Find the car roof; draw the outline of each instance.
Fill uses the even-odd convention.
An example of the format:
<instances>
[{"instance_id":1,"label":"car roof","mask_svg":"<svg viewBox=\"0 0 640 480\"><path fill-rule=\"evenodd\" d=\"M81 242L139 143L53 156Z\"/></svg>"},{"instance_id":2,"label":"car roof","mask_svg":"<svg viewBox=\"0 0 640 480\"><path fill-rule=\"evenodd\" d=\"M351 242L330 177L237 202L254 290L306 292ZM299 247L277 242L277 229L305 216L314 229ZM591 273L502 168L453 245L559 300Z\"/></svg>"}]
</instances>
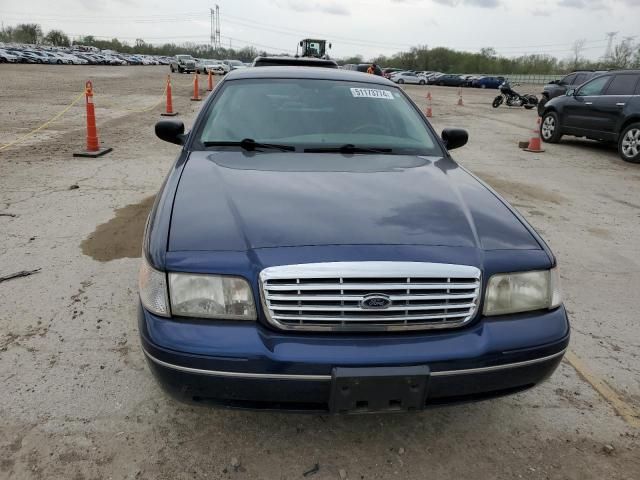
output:
<instances>
[{"instance_id":1,"label":"car roof","mask_svg":"<svg viewBox=\"0 0 640 480\"><path fill-rule=\"evenodd\" d=\"M625 73L637 74L640 73L640 69L618 69L620 70L616 70L604 71L602 72L603 74L608 73L618 74Z\"/></svg>"},{"instance_id":2,"label":"car roof","mask_svg":"<svg viewBox=\"0 0 640 480\"><path fill-rule=\"evenodd\" d=\"M303 66L267 66L269 67L250 68L239 70L235 70L226 75L225 80L231 80L263 78L281 78L304 79L315 79L360 82L385 85L396 87L394 83L382 77L352 70L348 70L327 68Z\"/></svg>"},{"instance_id":3,"label":"car roof","mask_svg":"<svg viewBox=\"0 0 640 480\"><path fill-rule=\"evenodd\" d=\"M309 57L272 56L259 56L254 59L253 64L255 66L261 63L275 63L271 66L308 66L318 65L326 67L330 65L336 68L339 66L334 60Z\"/></svg>"}]
</instances>

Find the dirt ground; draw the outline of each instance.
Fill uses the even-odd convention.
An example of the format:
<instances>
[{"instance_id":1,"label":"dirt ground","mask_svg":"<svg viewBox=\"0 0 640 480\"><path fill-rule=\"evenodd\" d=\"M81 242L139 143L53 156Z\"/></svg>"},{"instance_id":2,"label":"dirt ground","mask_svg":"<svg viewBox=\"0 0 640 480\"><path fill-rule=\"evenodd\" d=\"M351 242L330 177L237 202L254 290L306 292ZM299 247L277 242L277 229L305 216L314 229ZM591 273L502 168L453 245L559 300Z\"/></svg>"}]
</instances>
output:
<instances>
[{"instance_id":1,"label":"dirt ground","mask_svg":"<svg viewBox=\"0 0 640 480\"><path fill-rule=\"evenodd\" d=\"M571 352L553 377L537 389L503 399L476 404L428 410L420 414L343 417L229 411L181 405L166 397L154 382L139 347L136 324L136 279L142 226L153 198L179 149L154 138L153 125L158 118L167 67L75 67L0 65L0 144L8 143L52 117L81 93L87 77L94 81L100 141L115 151L99 159L72 158L84 143L83 102L24 143L0 151L0 276L22 270L42 269L33 275L0 283L0 479L300 479L639 479L640 473L640 325L637 305L640 281L640 166L623 163L613 149L593 142L567 139L539 154L519 151L517 141L529 139L536 113L489 105L496 92L464 89L464 106L457 106L457 89L432 87L435 127L458 126L469 129L470 143L454 153L457 160L504 194L541 233L559 257L564 292L573 327ZM190 102L190 77L174 75L174 106L189 128L201 103ZM427 88L415 86L406 89L424 108Z\"/></svg>"}]
</instances>

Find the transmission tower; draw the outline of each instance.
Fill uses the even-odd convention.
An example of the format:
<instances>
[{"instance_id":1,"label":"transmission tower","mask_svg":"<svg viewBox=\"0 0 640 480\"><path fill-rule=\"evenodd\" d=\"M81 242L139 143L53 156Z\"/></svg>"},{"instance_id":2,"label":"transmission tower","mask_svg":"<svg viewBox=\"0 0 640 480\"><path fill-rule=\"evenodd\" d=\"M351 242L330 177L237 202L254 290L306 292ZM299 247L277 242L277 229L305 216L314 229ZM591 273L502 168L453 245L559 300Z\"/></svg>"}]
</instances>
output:
<instances>
[{"instance_id":1,"label":"transmission tower","mask_svg":"<svg viewBox=\"0 0 640 480\"><path fill-rule=\"evenodd\" d=\"M616 36L618 32L607 32L606 34L608 38L608 41L606 49L604 56L605 61L606 60L610 58L612 53L612 46L614 37Z\"/></svg>"},{"instance_id":2,"label":"transmission tower","mask_svg":"<svg viewBox=\"0 0 640 480\"><path fill-rule=\"evenodd\" d=\"M210 26L210 40L212 49L217 50L221 47L220 32L220 27L219 6L217 3L214 8L216 9L210 8L211 25Z\"/></svg>"}]
</instances>

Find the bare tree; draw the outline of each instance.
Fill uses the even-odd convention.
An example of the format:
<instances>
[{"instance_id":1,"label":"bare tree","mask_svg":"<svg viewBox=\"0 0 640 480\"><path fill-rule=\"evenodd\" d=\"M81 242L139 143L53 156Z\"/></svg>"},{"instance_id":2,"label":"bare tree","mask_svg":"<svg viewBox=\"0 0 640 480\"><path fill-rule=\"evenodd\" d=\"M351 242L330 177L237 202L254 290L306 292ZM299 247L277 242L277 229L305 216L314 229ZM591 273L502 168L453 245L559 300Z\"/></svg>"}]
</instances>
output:
<instances>
[{"instance_id":1,"label":"bare tree","mask_svg":"<svg viewBox=\"0 0 640 480\"><path fill-rule=\"evenodd\" d=\"M583 58L582 54L585 48L586 40L584 39L579 39L574 42L571 49L572 54L571 59L573 66L573 70L577 70L582 62Z\"/></svg>"},{"instance_id":2,"label":"bare tree","mask_svg":"<svg viewBox=\"0 0 640 480\"><path fill-rule=\"evenodd\" d=\"M69 37L63 32L59 30L50 30L46 36L44 37L44 41L54 46L69 46L70 42Z\"/></svg>"},{"instance_id":3,"label":"bare tree","mask_svg":"<svg viewBox=\"0 0 640 480\"><path fill-rule=\"evenodd\" d=\"M610 61L610 67L622 69L632 67L634 60L634 49L631 37L627 37L615 46L612 51Z\"/></svg>"},{"instance_id":4,"label":"bare tree","mask_svg":"<svg viewBox=\"0 0 640 480\"><path fill-rule=\"evenodd\" d=\"M484 57L491 58L495 57L497 56L497 52L495 48L491 47L482 47L480 51L480 55Z\"/></svg>"},{"instance_id":5,"label":"bare tree","mask_svg":"<svg viewBox=\"0 0 640 480\"><path fill-rule=\"evenodd\" d=\"M43 33L41 28L39 24L19 24L14 28L12 37L13 41L20 43L33 44L39 44L43 37Z\"/></svg>"}]
</instances>

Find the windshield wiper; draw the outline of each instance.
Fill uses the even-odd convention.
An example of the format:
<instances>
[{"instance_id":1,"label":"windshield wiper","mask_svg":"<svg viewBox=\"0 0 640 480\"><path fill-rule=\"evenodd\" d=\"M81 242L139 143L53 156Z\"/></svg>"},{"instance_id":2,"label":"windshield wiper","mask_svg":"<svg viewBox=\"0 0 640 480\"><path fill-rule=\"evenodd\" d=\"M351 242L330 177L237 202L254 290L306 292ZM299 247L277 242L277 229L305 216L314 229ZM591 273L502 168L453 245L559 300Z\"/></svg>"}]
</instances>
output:
<instances>
[{"instance_id":1,"label":"windshield wiper","mask_svg":"<svg viewBox=\"0 0 640 480\"><path fill-rule=\"evenodd\" d=\"M343 153L347 154L360 153L392 153L392 148L382 148L372 147L358 146L351 144L345 144L345 145L334 147L325 147L309 148L304 150L304 152L309 153Z\"/></svg>"},{"instance_id":2,"label":"windshield wiper","mask_svg":"<svg viewBox=\"0 0 640 480\"><path fill-rule=\"evenodd\" d=\"M285 145L256 142L254 139L246 138L240 141L204 141L204 147L219 146L238 146L247 151L254 151L257 149L274 149L282 151L295 151L295 147L290 145Z\"/></svg>"}]
</instances>

